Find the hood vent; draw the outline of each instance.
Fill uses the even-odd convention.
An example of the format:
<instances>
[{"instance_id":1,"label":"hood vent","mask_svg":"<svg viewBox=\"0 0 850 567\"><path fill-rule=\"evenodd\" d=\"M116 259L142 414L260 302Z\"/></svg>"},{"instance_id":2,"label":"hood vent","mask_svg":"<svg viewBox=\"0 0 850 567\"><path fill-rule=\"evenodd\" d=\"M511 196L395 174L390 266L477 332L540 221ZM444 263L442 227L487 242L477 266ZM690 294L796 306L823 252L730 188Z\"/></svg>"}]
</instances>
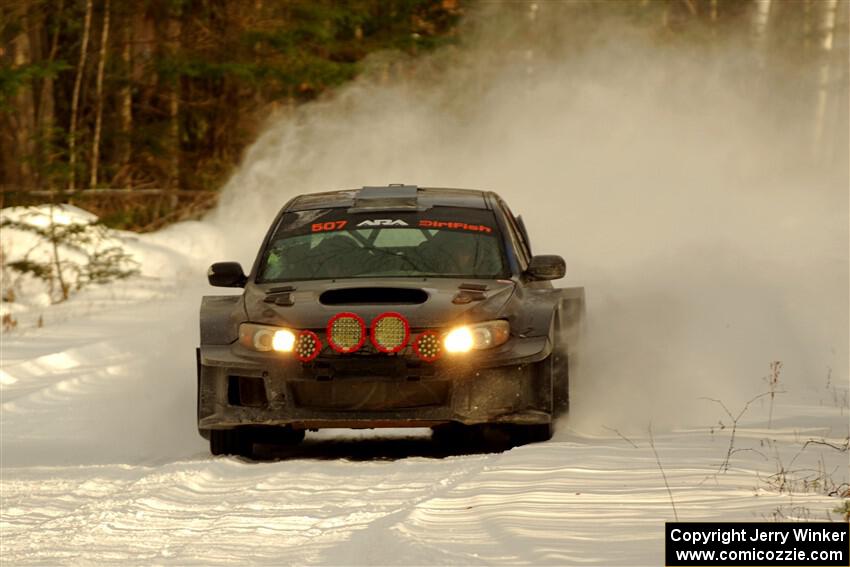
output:
<instances>
[{"instance_id":1,"label":"hood vent","mask_svg":"<svg viewBox=\"0 0 850 567\"><path fill-rule=\"evenodd\" d=\"M467 304L473 301L479 301L483 300L487 297L485 293L488 289L488 285L469 283L463 283L459 286L459 290L453 298L452 302L455 304Z\"/></svg>"},{"instance_id":2,"label":"hood vent","mask_svg":"<svg viewBox=\"0 0 850 567\"><path fill-rule=\"evenodd\" d=\"M321 294L319 300L323 305L334 305L385 304L421 304L428 300L428 295L423 289L408 288L360 287L358 288L345 288L329 290Z\"/></svg>"}]
</instances>

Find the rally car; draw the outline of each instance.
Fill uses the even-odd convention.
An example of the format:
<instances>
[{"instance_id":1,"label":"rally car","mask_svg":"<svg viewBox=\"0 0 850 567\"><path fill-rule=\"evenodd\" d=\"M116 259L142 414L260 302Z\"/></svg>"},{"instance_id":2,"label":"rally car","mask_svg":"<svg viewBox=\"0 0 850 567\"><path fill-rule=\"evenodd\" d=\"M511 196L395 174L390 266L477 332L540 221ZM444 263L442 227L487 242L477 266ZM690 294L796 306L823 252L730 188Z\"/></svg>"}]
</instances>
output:
<instances>
[{"instance_id":1,"label":"rally car","mask_svg":"<svg viewBox=\"0 0 850 567\"><path fill-rule=\"evenodd\" d=\"M200 308L200 346L197 350L197 425L213 454L252 455L254 442L298 443L308 429L335 428L428 427L444 439L460 438L462 432L489 426L499 428L523 443L551 438L555 418L569 409L569 368L573 366L584 313L584 288L553 288L551 281L565 276L565 260L555 255L532 255L526 227L497 194L485 191L394 185L301 195L287 202L271 225L248 276L236 262L213 263L207 275L212 286L245 288L241 295L205 296Z\"/></svg>"}]
</instances>

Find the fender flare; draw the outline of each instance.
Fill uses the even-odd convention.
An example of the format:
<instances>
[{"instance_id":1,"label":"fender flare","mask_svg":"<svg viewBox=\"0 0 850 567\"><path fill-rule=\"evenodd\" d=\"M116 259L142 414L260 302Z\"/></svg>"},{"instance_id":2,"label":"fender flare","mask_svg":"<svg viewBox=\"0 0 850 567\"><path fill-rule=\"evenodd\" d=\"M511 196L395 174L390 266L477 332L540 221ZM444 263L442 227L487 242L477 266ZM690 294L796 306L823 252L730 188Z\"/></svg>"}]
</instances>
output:
<instances>
[{"instance_id":1,"label":"fender flare","mask_svg":"<svg viewBox=\"0 0 850 567\"><path fill-rule=\"evenodd\" d=\"M248 319L244 306L243 295L227 295L225 296L203 296L200 308L200 345L223 345L230 344L238 339L238 325Z\"/></svg>"}]
</instances>

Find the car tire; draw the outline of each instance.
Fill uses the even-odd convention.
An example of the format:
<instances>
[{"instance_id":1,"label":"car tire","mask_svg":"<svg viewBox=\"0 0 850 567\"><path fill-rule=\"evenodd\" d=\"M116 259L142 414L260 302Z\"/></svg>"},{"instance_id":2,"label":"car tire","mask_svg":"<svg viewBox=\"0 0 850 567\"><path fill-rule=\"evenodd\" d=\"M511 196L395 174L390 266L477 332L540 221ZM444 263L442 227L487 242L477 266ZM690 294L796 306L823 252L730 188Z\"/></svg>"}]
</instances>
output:
<instances>
[{"instance_id":1,"label":"car tire","mask_svg":"<svg viewBox=\"0 0 850 567\"><path fill-rule=\"evenodd\" d=\"M241 456L249 458L253 457L253 439L246 432L239 429L225 429L223 430L211 430L209 439L210 443L210 452L214 455L228 455Z\"/></svg>"},{"instance_id":2,"label":"car tire","mask_svg":"<svg viewBox=\"0 0 850 567\"><path fill-rule=\"evenodd\" d=\"M550 423L515 426L517 429L517 441L521 444L544 442L550 440L554 434L554 422L548 422Z\"/></svg>"},{"instance_id":3,"label":"car tire","mask_svg":"<svg viewBox=\"0 0 850 567\"><path fill-rule=\"evenodd\" d=\"M474 444L477 440L476 427L464 425L457 423L449 423L432 427L432 439L436 444L448 447L467 447Z\"/></svg>"},{"instance_id":4,"label":"car tire","mask_svg":"<svg viewBox=\"0 0 850 567\"><path fill-rule=\"evenodd\" d=\"M306 433L303 429L296 430L289 426L273 426L271 427L258 427L252 429L252 435L254 440L258 443L263 443L271 445L288 446L296 446L304 440Z\"/></svg>"},{"instance_id":5,"label":"car tire","mask_svg":"<svg viewBox=\"0 0 850 567\"><path fill-rule=\"evenodd\" d=\"M278 442L288 446L292 446L300 444L305 438L306 434L305 430L296 430L289 428L285 428L281 435L278 438Z\"/></svg>"}]
</instances>

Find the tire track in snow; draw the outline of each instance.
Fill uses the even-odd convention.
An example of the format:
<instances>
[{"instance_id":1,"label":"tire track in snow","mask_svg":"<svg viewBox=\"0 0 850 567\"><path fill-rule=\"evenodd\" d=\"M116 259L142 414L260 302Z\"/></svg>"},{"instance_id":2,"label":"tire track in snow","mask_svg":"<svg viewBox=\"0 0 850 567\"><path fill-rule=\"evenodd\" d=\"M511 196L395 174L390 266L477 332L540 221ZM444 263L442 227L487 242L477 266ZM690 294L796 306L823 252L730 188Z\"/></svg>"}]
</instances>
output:
<instances>
[{"instance_id":1,"label":"tire track in snow","mask_svg":"<svg viewBox=\"0 0 850 567\"><path fill-rule=\"evenodd\" d=\"M641 439L637 450L615 439L591 439L573 435L568 441L531 445L503 453L432 459L417 457L386 461L299 459L267 463L252 463L230 458L204 458L143 467L127 465L18 468L4 471L1 525L4 533L2 555L14 563L72 561L76 562L179 563L198 561L208 564L250 563L397 564L574 564L625 565L658 564L662 550L660 530L671 515L667 495L652 454ZM698 431L663 434L656 439L683 520L760 519L781 506L805 507L818 517L835 505L835 499L815 493L785 495L759 488L757 473L765 467L756 456L743 453L726 475L712 476L726 441Z\"/></svg>"},{"instance_id":2,"label":"tire track in snow","mask_svg":"<svg viewBox=\"0 0 850 567\"><path fill-rule=\"evenodd\" d=\"M174 553L182 557L203 556L208 563L225 563L244 558L248 548L255 559L301 563L314 561L349 562L352 555L337 552L337 545L388 517L393 518L410 510L412 504L436 496L469 475L477 474L489 457L481 455L442 461L418 459L402 463L371 463L298 461L268 464L247 464L231 458L176 463L157 469L94 467L73 470L74 480L51 477L57 473L67 478L68 470L42 469L36 490L25 479L10 479L4 490L4 556L17 563L26 560L47 561L71 558L94 562L105 558L161 561ZM19 514L28 506L27 515ZM122 480L109 478L117 474Z\"/></svg>"},{"instance_id":3,"label":"tire track in snow","mask_svg":"<svg viewBox=\"0 0 850 567\"><path fill-rule=\"evenodd\" d=\"M371 564L377 562L386 562L387 556L396 559L392 563L408 564L419 561L446 563L447 558L437 559L440 554L431 549L429 553L419 558L417 553L411 553L411 546L400 543L394 532L397 525L405 520L423 503L448 495L456 486L476 477L489 468L494 461L498 459L499 455L474 456L448 458L446 462L456 462L464 467L460 470L453 471L436 483L430 491L407 502L399 508L372 522L363 529L352 534L348 541L324 554L320 559L320 563L333 564L355 556L364 564ZM374 544L375 540L385 542L379 549Z\"/></svg>"},{"instance_id":4,"label":"tire track in snow","mask_svg":"<svg viewBox=\"0 0 850 567\"><path fill-rule=\"evenodd\" d=\"M89 345L79 346L74 342L64 350L56 349L29 362L19 362L3 369L15 381L1 390L0 438L3 446L3 466L57 465L111 463L149 463L188 457L199 452L204 447L194 428L194 347L197 341L197 309L201 290L190 288L167 300L142 303L116 312L104 313L80 322L67 322L49 329L58 344L60 333L73 337L80 327L100 329L99 335Z\"/></svg>"},{"instance_id":5,"label":"tire track in snow","mask_svg":"<svg viewBox=\"0 0 850 567\"><path fill-rule=\"evenodd\" d=\"M582 442L554 442L514 449L478 475L453 486L453 491L419 503L407 519L394 527L399 539L443 556L446 562L549 564L652 565L661 562L663 522L673 520L667 493L655 460L647 446L639 450L586 439ZM708 436L684 431L685 435L668 435L658 447L667 457L666 469L674 492L680 517L690 521L728 519L752 520L770 518L772 513L794 501L808 505L820 518L836 501L823 494L786 495L764 490L765 485L758 482L758 470L765 467L756 459L740 459L745 466L714 477L721 444ZM705 478L714 478L714 485L703 485Z\"/></svg>"}]
</instances>

